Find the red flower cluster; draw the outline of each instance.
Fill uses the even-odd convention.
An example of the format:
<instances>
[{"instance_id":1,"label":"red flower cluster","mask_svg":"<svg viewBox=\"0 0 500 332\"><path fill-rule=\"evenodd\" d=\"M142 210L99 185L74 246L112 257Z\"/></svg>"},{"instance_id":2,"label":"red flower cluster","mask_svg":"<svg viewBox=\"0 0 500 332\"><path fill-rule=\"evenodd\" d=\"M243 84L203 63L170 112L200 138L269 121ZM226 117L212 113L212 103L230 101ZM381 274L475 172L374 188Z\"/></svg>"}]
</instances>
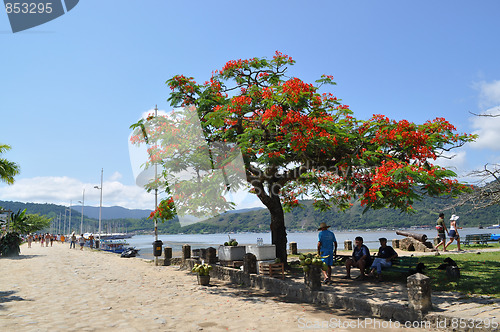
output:
<instances>
[{"instance_id":1,"label":"red flower cluster","mask_svg":"<svg viewBox=\"0 0 500 332\"><path fill-rule=\"evenodd\" d=\"M293 78L283 83L282 89L283 87L283 93L288 96L288 99L295 103L299 103L299 98L303 97L304 98L310 98L316 90L316 89L312 84L308 84L297 78Z\"/></svg>"},{"instance_id":2,"label":"red flower cluster","mask_svg":"<svg viewBox=\"0 0 500 332\"><path fill-rule=\"evenodd\" d=\"M296 62L289 56L278 51L276 51L274 57L273 55L273 60L277 61L277 62L285 64L285 63L292 64Z\"/></svg>"},{"instance_id":3,"label":"red flower cluster","mask_svg":"<svg viewBox=\"0 0 500 332\"><path fill-rule=\"evenodd\" d=\"M276 105L272 105L271 108L266 110L262 116L262 120L264 123L271 119L276 117L280 117L281 118L283 114L283 110L281 106Z\"/></svg>"}]
</instances>

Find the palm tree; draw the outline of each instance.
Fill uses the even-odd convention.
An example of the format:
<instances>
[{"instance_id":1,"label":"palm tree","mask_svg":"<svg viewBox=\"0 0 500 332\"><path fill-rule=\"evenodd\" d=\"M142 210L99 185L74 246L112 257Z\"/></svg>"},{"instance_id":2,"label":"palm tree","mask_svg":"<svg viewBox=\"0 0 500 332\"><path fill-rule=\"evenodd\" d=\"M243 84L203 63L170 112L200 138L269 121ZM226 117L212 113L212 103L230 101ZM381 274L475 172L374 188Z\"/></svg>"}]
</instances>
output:
<instances>
[{"instance_id":1,"label":"palm tree","mask_svg":"<svg viewBox=\"0 0 500 332\"><path fill-rule=\"evenodd\" d=\"M15 163L7 160L3 158L0 158L0 181L6 182L8 184L13 184L14 182L14 176L20 173L20 167ZM0 144L0 155L5 152L11 149L12 148L8 145L4 144Z\"/></svg>"}]
</instances>

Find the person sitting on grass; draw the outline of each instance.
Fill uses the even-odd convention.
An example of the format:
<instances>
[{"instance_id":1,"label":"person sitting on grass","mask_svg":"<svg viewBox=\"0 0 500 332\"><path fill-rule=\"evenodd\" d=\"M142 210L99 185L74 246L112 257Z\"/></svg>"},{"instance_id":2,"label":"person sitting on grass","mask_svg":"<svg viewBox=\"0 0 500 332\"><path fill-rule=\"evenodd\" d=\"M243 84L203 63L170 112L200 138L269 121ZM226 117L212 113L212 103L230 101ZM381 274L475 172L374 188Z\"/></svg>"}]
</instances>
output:
<instances>
[{"instance_id":1,"label":"person sitting on grass","mask_svg":"<svg viewBox=\"0 0 500 332\"><path fill-rule=\"evenodd\" d=\"M327 284L332 283L331 278L332 269L331 267L333 264L335 254L336 256L337 246L337 242L334 233L328 230L329 226L326 225L323 221L318 229L320 232L318 236L318 242L317 246L318 254L323 257L322 261L327 264L327 271L323 271L325 278L324 283Z\"/></svg>"},{"instance_id":2,"label":"person sitting on grass","mask_svg":"<svg viewBox=\"0 0 500 332\"><path fill-rule=\"evenodd\" d=\"M356 279L365 280L365 268L371 264L371 259L369 249L363 243L363 238L359 236L355 238L355 246L353 251L352 258L349 258L346 262L346 267L347 275L342 279L351 279L350 270L351 272L351 267L358 267L362 273Z\"/></svg>"},{"instance_id":3,"label":"person sitting on grass","mask_svg":"<svg viewBox=\"0 0 500 332\"><path fill-rule=\"evenodd\" d=\"M387 246L387 238L379 238L380 243L381 245L377 257L373 262L371 266L371 270L368 276L373 276L376 271L378 281L381 281L381 277L382 267L390 267L392 264L392 259L393 259L399 256L391 246Z\"/></svg>"}]
</instances>

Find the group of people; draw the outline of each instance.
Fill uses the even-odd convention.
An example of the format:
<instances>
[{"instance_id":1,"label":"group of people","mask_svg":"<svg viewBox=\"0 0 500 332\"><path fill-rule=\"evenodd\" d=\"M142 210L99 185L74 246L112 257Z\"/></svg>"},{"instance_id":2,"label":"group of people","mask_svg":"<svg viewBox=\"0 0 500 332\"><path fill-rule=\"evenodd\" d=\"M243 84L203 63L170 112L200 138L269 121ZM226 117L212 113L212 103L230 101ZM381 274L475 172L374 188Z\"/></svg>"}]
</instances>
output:
<instances>
[{"instance_id":1,"label":"group of people","mask_svg":"<svg viewBox=\"0 0 500 332\"><path fill-rule=\"evenodd\" d=\"M50 234L51 233L37 234L31 234L31 233L26 236L26 240L28 244L28 248L31 248L33 242L40 242L41 246L44 247L44 243L46 247L48 247L50 242L50 246L53 246L53 242L56 241L60 240L60 235Z\"/></svg>"},{"instance_id":2,"label":"group of people","mask_svg":"<svg viewBox=\"0 0 500 332\"><path fill-rule=\"evenodd\" d=\"M76 249L76 244L78 241L80 248L80 250L83 250L83 248L87 240L86 238L85 240L84 234L81 234L77 239L77 237L74 231L71 235L70 238L70 249L72 248ZM90 234L88 238L89 243L89 247L92 248L94 247L94 238L93 234Z\"/></svg>"},{"instance_id":3,"label":"group of people","mask_svg":"<svg viewBox=\"0 0 500 332\"><path fill-rule=\"evenodd\" d=\"M450 217L450 226L449 230L447 229L444 221L444 217L445 217L444 213L440 213L439 217L436 223L436 229L438 233L438 237L440 242L436 245L436 251L442 244L443 248L443 251L447 252L447 248L455 239L457 243L457 251L463 251L460 247L460 239L458 229L462 229L462 227L458 227L457 221L460 217L454 214ZM446 244L446 233L450 239Z\"/></svg>"},{"instance_id":4,"label":"group of people","mask_svg":"<svg viewBox=\"0 0 500 332\"><path fill-rule=\"evenodd\" d=\"M50 245L52 247L54 241L59 241L64 244L67 238L63 235L59 234L52 234L48 233L40 234L31 234L31 233L26 236L26 240L29 248L31 248L33 242L40 242L42 247L43 247L45 243L46 248ZM72 248L76 249L76 243L78 242L80 246L80 250L82 250L87 240L82 233L77 239L75 232L73 232L69 237L68 241L70 242L70 249ZM91 233L88 239L90 248L94 248L94 237Z\"/></svg>"},{"instance_id":5,"label":"group of people","mask_svg":"<svg viewBox=\"0 0 500 332\"><path fill-rule=\"evenodd\" d=\"M346 274L342 279L351 279L351 269L354 267L359 268L361 272L357 279L363 280L368 276L375 276L379 282L381 280L382 268L392 266L392 260L399 256L392 247L387 245L387 238L379 238L380 246L377 256L372 258L367 246L363 244L363 238L359 236L355 238L355 246L351 257L345 262ZM317 249L319 254L322 258L323 262L327 264L327 269L323 272L325 277L324 282L326 284L332 283L331 277L332 269L337 250L337 242L334 233L328 230L329 227L323 221L318 229L319 230ZM440 243L436 245L436 249L442 245L445 252L448 246L456 239L458 252L463 250L460 247L460 239L458 230L463 228L458 226L457 221L460 217L454 214L450 217L450 226L449 231L446 227L444 220L445 214L440 212L436 225L437 230ZM367 267L371 270L368 274L364 274ZM446 234L448 234L450 239L446 244Z\"/></svg>"},{"instance_id":6,"label":"group of people","mask_svg":"<svg viewBox=\"0 0 500 332\"><path fill-rule=\"evenodd\" d=\"M355 246L351 257L345 262L346 274L342 279L351 279L351 269L354 267L360 268L361 274L356 278L363 280L368 276L376 276L377 280L381 281L382 268L390 266L393 259L399 256L392 247L387 245L387 238L379 238L380 246L377 257L373 260L367 246L363 244L363 238L359 236L355 238ZM327 269L323 272L325 277L324 282L326 285L332 283L331 276L332 268L338 245L334 233L328 230L329 226L325 223L321 223L319 228L318 243L317 247L318 253L322 258L323 262L327 264ZM365 268L370 267L370 272L365 275Z\"/></svg>"}]
</instances>

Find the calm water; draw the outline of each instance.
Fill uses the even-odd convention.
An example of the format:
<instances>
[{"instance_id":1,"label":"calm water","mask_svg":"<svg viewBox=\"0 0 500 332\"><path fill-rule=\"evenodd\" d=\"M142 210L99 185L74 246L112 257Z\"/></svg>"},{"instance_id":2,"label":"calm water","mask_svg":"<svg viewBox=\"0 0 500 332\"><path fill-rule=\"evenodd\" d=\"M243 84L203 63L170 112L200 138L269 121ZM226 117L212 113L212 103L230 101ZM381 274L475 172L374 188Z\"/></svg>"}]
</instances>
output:
<instances>
[{"instance_id":1,"label":"calm water","mask_svg":"<svg viewBox=\"0 0 500 332\"><path fill-rule=\"evenodd\" d=\"M181 250L183 244L189 244L194 249L212 247L216 248L221 245L229 239L228 234L180 234L176 235L159 235L159 239L163 242L163 246L172 247L174 252ZM368 230L338 231L332 230L336 236L337 241L339 245L339 249L344 249L344 240L349 240L354 241L355 236L362 236L366 245L371 249L379 249L379 243L378 238L385 237L390 241L393 239L403 239L404 237L396 234L394 230ZM318 232L306 232L304 233L288 233L288 242L296 242L299 250L310 249L316 249L318 238ZM140 253L143 258L152 258L152 243L154 240L154 235L138 235L126 240L130 245L135 247L141 249ZM257 244L257 238L262 238L265 244L271 244L271 235L269 231L268 233L251 233L229 234L231 239L236 239L240 245ZM459 231L462 238L469 234L491 233L493 234L500 233L500 229L489 229L465 228ZM409 232L421 234L426 234L428 238L432 240L437 234L436 230L432 229L424 230L405 230Z\"/></svg>"}]
</instances>

